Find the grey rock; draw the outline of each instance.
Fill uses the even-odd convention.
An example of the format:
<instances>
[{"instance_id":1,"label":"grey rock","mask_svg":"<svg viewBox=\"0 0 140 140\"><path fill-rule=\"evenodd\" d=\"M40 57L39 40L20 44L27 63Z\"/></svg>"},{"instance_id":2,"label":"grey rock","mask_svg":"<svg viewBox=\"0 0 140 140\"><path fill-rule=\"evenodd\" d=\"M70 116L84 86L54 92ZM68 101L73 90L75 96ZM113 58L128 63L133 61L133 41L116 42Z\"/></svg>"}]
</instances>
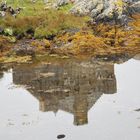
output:
<instances>
[{"instance_id":1,"label":"grey rock","mask_svg":"<svg viewBox=\"0 0 140 140\"><path fill-rule=\"evenodd\" d=\"M59 136L58 134L57 139L61 139L65 138L65 135L63 134L60 135Z\"/></svg>"},{"instance_id":2,"label":"grey rock","mask_svg":"<svg viewBox=\"0 0 140 140\"><path fill-rule=\"evenodd\" d=\"M53 8L55 9L59 9L59 7L69 4L72 0L54 0L48 1L50 0L46 0L45 4L46 4L45 10Z\"/></svg>"},{"instance_id":3,"label":"grey rock","mask_svg":"<svg viewBox=\"0 0 140 140\"><path fill-rule=\"evenodd\" d=\"M138 112L139 110L140 112L140 107L139 109L134 110Z\"/></svg>"},{"instance_id":4,"label":"grey rock","mask_svg":"<svg viewBox=\"0 0 140 140\"><path fill-rule=\"evenodd\" d=\"M75 2L75 4L70 11L72 13L78 15L89 15L97 21L111 21L115 19L121 22L127 23L128 21L128 16L134 13L140 12L140 1L138 0L124 0L121 2L118 0L79 0Z\"/></svg>"},{"instance_id":5,"label":"grey rock","mask_svg":"<svg viewBox=\"0 0 140 140\"><path fill-rule=\"evenodd\" d=\"M136 2L130 6L130 8L133 12L134 13L140 13L140 1Z\"/></svg>"},{"instance_id":6,"label":"grey rock","mask_svg":"<svg viewBox=\"0 0 140 140\"><path fill-rule=\"evenodd\" d=\"M6 14L6 12L4 11L0 11L0 17L4 17Z\"/></svg>"},{"instance_id":7,"label":"grey rock","mask_svg":"<svg viewBox=\"0 0 140 140\"><path fill-rule=\"evenodd\" d=\"M5 17L6 13L10 14L11 16L16 17L19 13L20 15L20 11L23 9L21 8L19 8L19 7L15 9L13 7L9 6L8 6L6 1L2 2L0 4L0 17Z\"/></svg>"},{"instance_id":8,"label":"grey rock","mask_svg":"<svg viewBox=\"0 0 140 140\"><path fill-rule=\"evenodd\" d=\"M71 1L68 0L58 0L57 2L57 6L61 6L66 5Z\"/></svg>"},{"instance_id":9,"label":"grey rock","mask_svg":"<svg viewBox=\"0 0 140 140\"><path fill-rule=\"evenodd\" d=\"M16 54L16 55L20 56L24 56L29 55L34 56L35 54L35 48L31 46L30 46L28 41L26 41L21 43L20 43L15 46L13 50Z\"/></svg>"}]
</instances>

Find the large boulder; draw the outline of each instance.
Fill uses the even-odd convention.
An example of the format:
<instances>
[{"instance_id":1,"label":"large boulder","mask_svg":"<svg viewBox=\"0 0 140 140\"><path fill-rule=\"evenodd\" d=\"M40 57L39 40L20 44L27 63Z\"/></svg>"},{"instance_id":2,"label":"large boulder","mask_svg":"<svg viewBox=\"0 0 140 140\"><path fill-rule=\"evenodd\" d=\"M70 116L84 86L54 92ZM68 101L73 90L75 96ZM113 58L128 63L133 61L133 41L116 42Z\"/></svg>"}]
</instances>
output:
<instances>
[{"instance_id":1,"label":"large boulder","mask_svg":"<svg viewBox=\"0 0 140 140\"><path fill-rule=\"evenodd\" d=\"M128 15L134 14L135 13L140 12L140 1L138 0L76 0L74 5L72 9L70 11L71 13L79 15L88 15L95 19L97 21L109 21L116 20L122 22L127 22L128 18Z\"/></svg>"}]
</instances>

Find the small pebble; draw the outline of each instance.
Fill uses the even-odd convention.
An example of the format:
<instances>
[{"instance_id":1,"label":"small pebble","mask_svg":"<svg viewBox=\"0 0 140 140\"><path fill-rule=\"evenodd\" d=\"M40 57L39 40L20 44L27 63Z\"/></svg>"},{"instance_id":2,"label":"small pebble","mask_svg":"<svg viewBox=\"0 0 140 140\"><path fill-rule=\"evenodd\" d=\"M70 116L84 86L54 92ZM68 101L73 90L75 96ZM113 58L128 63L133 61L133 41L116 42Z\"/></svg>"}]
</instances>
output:
<instances>
[{"instance_id":1,"label":"small pebble","mask_svg":"<svg viewBox=\"0 0 140 140\"><path fill-rule=\"evenodd\" d=\"M138 112L139 110L140 112L140 107L139 109L134 110Z\"/></svg>"},{"instance_id":2,"label":"small pebble","mask_svg":"<svg viewBox=\"0 0 140 140\"><path fill-rule=\"evenodd\" d=\"M58 134L57 139L61 139L65 138L65 135L63 134L60 135L59 136Z\"/></svg>"}]
</instances>

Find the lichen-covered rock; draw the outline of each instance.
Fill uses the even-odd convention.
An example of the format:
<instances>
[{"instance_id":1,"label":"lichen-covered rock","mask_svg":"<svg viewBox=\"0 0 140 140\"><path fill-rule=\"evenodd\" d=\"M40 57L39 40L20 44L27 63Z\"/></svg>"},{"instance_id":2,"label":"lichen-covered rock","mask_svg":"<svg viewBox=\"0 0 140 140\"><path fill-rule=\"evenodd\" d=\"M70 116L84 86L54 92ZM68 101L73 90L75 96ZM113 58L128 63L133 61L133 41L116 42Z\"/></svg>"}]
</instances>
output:
<instances>
[{"instance_id":1,"label":"lichen-covered rock","mask_svg":"<svg viewBox=\"0 0 140 140\"><path fill-rule=\"evenodd\" d=\"M75 0L75 5L73 7L70 11L71 13L79 15L89 15L97 21L108 21L117 20L123 22L127 22L128 18L128 15L135 13L140 12L140 1L138 0L77 0L76 2Z\"/></svg>"},{"instance_id":2,"label":"lichen-covered rock","mask_svg":"<svg viewBox=\"0 0 140 140\"><path fill-rule=\"evenodd\" d=\"M79 0L71 10L72 13L77 14L83 15L87 15L87 14L94 18L98 19L102 19L106 17L111 18L113 17L113 13L116 9L116 11L119 17L122 14L123 10L122 11L123 7L123 2L121 0L117 1L119 0Z\"/></svg>"},{"instance_id":3,"label":"lichen-covered rock","mask_svg":"<svg viewBox=\"0 0 140 140\"><path fill-rule=\"evenodd\" d=\"M129 7L128 6L128 10L133 14L136 13L140 13L140 1L139 1L137 2L136 2Z\"/></svg>"},{"instance_id":4,"label":"lichen-covered rock","mask_svg":"<svg viewBox=\"0 0 140 140\"><path fill-rule=\"evenodd\" d=\"M71 3L73 3L74 6L70 9L70 12L77 15L88 15L95 19L97 21L103 21L103 22L115 20L122 23L127 24L128 20L128 16L134 13L140 12L140 1L138 0L56 0L54 1L53 2L53 7L57 8L65 5Z\"/></svg>"},{"instance_id":5,"label":"lichen-covered rock","mask_svg":"<svg viewBox=\"0 0 140 140\"><path fill-rule=\"evenodd\" d=\"M67 5L71 3L74 3L79 0L49 0L51 1L47 0L45 3L46 5L45 10L53 8L58 9L60 9L58 8L66 5Z\"/></svg>"},{"instance_id":6,"label":"lichen-covered rock","mask_svg":"<svg viewBox=\"0 0 140 140\"><path fill-rule=\"evenodd\" d=\"M67 4L71 1L69 0L58 0L57 3L58 6L62 6Z\"/></svg>"},{"instance_id":7,"label":"lichen-covered rock","mask_svg":"<svg viewBox=\"0 0 140 140\"><path fill-rule=\"evenodd\" d=\"M19 7L15 9L12 7L6 4L8 3L6 1L2 1L1 3L0 1L0 17L5 17L7 14L12 16L15 17L19 14L22 9L22 8Z\"/></svg>"}]
</instances>

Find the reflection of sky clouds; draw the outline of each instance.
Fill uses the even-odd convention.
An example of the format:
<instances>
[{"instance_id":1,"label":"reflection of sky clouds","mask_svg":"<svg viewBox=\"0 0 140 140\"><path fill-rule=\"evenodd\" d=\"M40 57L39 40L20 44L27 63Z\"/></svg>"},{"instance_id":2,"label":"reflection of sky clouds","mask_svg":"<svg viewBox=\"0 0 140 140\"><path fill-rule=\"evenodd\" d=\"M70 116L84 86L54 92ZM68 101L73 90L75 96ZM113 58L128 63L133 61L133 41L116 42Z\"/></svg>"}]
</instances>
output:
<instances>
[{"instance_id":1,"label":"reflection of sky clouds","mask_svg":"<svg viewBox=\"0 0 140 140\"><path fill-rule=\"evenodd\" d=\"M118 90L121 91L126 92L123 94L128 94L133 92L134 93L140 92L140 61L134 60L132 59L127 62L123 64L117 65L115 67L115 72L117 79Z\"/></svg>"}]
</instances>

